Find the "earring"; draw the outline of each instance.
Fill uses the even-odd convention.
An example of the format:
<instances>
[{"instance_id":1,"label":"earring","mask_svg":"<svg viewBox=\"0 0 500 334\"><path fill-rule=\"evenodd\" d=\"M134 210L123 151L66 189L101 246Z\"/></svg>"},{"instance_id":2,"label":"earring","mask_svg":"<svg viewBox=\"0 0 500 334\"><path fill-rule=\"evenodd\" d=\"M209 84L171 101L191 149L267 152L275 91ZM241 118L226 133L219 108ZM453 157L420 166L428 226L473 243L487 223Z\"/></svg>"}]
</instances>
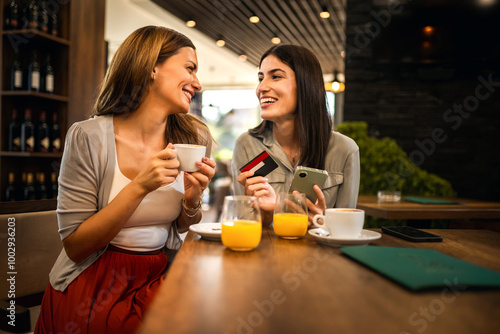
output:
<instances>
[{"instance_id":1,"label":"earring","mask_svg":"<svg viewBox=\"0 0 500 334\"><path fill-rule=\"evenodd\" d=\"M155 80L155 75L153 73L153 80Z\"/></svg>"}]
</instances>

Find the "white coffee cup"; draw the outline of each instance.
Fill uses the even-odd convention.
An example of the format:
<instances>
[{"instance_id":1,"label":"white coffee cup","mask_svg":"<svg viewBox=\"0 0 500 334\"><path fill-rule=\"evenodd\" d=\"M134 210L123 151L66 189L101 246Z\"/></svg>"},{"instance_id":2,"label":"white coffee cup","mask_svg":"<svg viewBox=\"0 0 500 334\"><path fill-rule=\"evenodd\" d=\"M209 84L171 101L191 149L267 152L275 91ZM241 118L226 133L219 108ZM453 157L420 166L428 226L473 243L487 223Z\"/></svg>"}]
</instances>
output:
<instances>
[{"instance_id":1,"label":"white coffee cup","mask_svg":"<svg viewBox=\"0 0 500 334\"><path fill-rule=\"evenodd\" d=\"M206 150L205 146L190 144L173 144L180 164L179 169L180 171L191 172L195 172L199 169L196 165L196 162L201 162L203 157L205 156Z\"/></svg>"},{"instance_id":2,"label":"white coffee cup","mask_svg":"<svg viewBox=\"0 0 500 334\"><path fill-rule=\"evenodd\" d=\"M331 237L346 239L358 238L363 228L365 212L363 210L347 208L330 208L325 210L325 215L315 215L313 219L313 224L318 227L327 230L330 234ZM322 219L324 223L322 224L317 223L318 219Z\"/></svg>"}]
</instances>

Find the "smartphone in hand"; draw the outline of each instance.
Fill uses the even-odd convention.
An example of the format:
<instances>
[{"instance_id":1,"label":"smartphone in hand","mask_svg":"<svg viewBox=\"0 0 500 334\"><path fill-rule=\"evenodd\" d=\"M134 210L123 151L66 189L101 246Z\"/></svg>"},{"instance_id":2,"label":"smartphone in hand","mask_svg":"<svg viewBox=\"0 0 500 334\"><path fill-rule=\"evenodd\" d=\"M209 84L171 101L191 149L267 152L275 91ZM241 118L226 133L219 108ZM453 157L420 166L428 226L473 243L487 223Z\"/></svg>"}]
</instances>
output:
<instances>
[{"instance_id":1,"label":"smartphone in hand","mask_svg":"<svg viewBox=\"0 0 500 334\"><path fill-rule=\"evenodd\" d=\"M400 238L406 240L413 242L439 242L443 240L443 238L439 236L408 226L384 226L381 228L383 232Z\"/></svg>"},{"instance_id":2,"label":"smartphone in hand","mask_svg":"<svg viewBox=\"0 0 500 334\"><path fill-rule=\"evenodd\" d=\"M302 193L305 193L307 198L313 203L315 203L317 199L317 196L313 188L315 184L321 188L324 184L328 176L328 172L324 170L301 166L297 166L294 175L289 191L291 193L296 190Z\"/></svg>"}]
</instances>

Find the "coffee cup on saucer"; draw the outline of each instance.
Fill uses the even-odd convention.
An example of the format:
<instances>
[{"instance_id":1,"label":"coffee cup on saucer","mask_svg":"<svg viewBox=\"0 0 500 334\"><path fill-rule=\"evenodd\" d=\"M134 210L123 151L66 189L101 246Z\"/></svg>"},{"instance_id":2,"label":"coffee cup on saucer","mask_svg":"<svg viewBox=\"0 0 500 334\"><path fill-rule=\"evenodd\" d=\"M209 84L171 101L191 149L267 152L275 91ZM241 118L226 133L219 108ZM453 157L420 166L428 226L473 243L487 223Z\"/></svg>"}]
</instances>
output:
<instances>
[{"instance_id":1,"label":"coffee cup on saucer","mask_svg":"<svg viewBox=\"0 0 500 334\"><path fill-rule=\"evenodd\" d=\"M187 144L173 144L177 155L177 158L180 164L179 169L180 171L191 172L195 172L199 169L196 165L196 162L201 162L203 157L205 156L206 151L206 147L201 145Z\"/></svg>"},{"instance_id":2,"label":"coffee cup on saucer","mask_svg":"<svg viewBox=\"0 0 500 334\"><path fill-rule=\"evenodd\" d=\"M354 239L359 237L363 228L365 214L364 210L345 208L330 208L325 210L325 215L315 215L313 219L313 224L318 227L328 231L331 237L342 239ZM323 224L318 224L318 219L323 219Z\"/></svg>"}]
</instances>

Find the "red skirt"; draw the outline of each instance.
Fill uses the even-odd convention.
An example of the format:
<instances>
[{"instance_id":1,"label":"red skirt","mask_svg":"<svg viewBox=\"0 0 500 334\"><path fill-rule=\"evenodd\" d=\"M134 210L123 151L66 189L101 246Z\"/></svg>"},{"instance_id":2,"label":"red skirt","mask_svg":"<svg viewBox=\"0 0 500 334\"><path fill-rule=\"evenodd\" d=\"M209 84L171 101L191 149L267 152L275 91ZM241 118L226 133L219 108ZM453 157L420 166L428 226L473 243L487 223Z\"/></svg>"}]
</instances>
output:
<instances>
[{"instance_id":1,"label":"red skirt","mask_svg":"<svg viewBox=\"0 0 500 334\"><path fill-rule=\"evenodd\" d=\"M117 333L123 334L134 333L139 329L144 314L148 306L159 287L166 269L167 258L164 253L153 255L136 255L108 249L90 266L71 283L64 292L57 291L49 284L44 294L39 318L36 325L35 333L73 333L104 334Z\"/></svg>"}]
</instances>

